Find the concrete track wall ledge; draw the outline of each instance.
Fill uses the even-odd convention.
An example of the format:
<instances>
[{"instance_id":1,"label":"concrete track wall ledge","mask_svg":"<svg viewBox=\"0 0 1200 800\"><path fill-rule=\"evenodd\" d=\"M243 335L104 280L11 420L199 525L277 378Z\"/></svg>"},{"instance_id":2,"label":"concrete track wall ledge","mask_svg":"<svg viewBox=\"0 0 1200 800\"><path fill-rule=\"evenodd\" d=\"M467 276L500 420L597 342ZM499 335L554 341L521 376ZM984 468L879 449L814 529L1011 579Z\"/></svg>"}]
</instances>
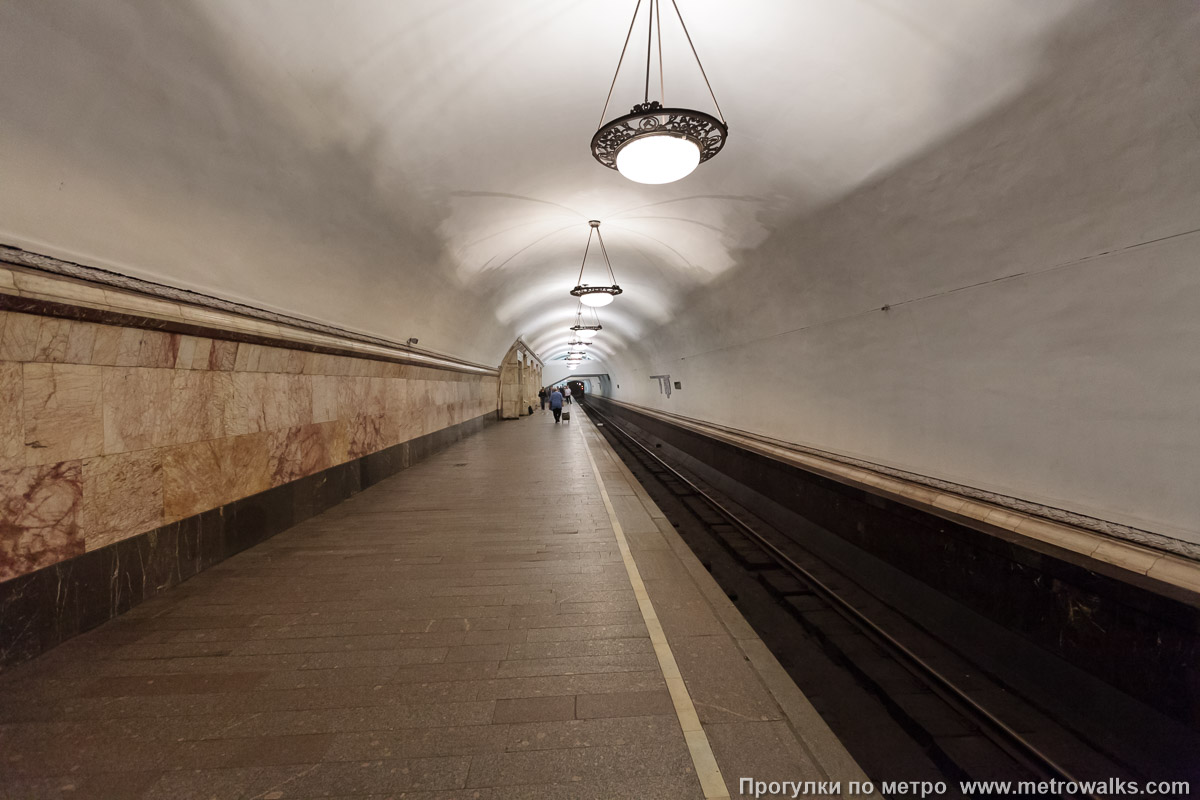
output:
<instances>
[{"instance_id":1,"label":"concrete track wall ledge","mask_svg":"<svg viewBox=\"0 0 1200 800\"><path fill-rule=\"evenodd\" d=\"M953 521L969 525L979 522L1080 554L1190 592L1200 592L1200 547L1150 532L943 481L808 448L740 430L605 397L603 400L814 473L888 498Z\"/></svg>"}]
</instances>

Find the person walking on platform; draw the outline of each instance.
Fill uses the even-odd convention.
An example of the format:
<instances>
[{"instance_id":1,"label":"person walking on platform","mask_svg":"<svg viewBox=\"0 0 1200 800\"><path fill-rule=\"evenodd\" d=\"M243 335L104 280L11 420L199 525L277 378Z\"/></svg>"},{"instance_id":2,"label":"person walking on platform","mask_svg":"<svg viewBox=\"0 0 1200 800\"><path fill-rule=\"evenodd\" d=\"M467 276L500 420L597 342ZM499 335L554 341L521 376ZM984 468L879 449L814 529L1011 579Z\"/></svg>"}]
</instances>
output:
<instances>
[{"instance_id":1,"label":"person walking on platform","mask_svg":"<svg viewBox=\"0 0 1200 800\"><path fill-rule=\"evenodd\" d=\"M571 395L571 390L569 385L566 385L563 392L564 397L564 401L567 405L572 404Z\"/></svg>"},{"instance_id":2,"label":"person walking on platform","mask_svg":"<svg viewBox=\"0 0 1200 800\"><path fill-rule=\"evenodd\" d=\"M541 409L544 412L546 408L547 398L547 392L545 387L542 387L539 391L538 395L540 399L540 403Z\"/></svg>"},{"instance_id":3,"label":"person walking on platform","mask_svg":"<svg viewBox=\"0 0 1200 800\"><path fill-rule=\"evenodd\" d=\"M553 413L555 424L560 422L563 404L563 396L556 388L550 395L549 400L550 408Z\"/></svg>"}]
</instances>

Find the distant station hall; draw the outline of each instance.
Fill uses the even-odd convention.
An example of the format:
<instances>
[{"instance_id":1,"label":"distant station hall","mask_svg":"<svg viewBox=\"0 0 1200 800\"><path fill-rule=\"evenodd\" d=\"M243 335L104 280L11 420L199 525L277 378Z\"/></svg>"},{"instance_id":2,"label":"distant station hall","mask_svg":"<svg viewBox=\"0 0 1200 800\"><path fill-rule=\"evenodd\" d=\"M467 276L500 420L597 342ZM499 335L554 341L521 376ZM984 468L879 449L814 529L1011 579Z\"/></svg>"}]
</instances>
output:
<instances>
[{"instance_id":1,"label":"distant station hall","mask_svg":"<svg viewBox=\"0 0 1200 800\"><path fill-rule=\"evenodd\" d=\"M1200 5L1192 0L747 0L354 0L10 0L0 3L0 800L722 800L736 798L1186 798L1200 795Z\"/></svg>"}]
</instances>

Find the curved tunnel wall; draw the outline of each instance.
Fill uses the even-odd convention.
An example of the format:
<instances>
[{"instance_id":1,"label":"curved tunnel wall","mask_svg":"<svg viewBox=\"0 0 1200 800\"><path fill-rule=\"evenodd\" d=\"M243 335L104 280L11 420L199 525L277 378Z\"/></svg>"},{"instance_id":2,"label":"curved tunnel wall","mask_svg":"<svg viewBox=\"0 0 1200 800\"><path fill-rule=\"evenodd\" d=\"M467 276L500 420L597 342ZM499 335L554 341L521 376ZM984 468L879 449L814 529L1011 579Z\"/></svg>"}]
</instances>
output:
<instances>
[{"instance_id":1,"label":"curved tunnel wall","mask_svg":"<svg viewBox=\"0 0 1200 800\"><path fill-rule=\"evenodd\" d=\"M1034 501L1200 543L1200 275L1200 103L1190 82L1198 72L1195 13L1148 15L1126 4L1056 42L1042 76L1027 92L933 149L827 209L785 226L760 246L739 255L743 267L692 295L676 321L606 360L616 398ZM650 376L661 373L682 385L668 398Z\"/></svg>"}]
</instances>

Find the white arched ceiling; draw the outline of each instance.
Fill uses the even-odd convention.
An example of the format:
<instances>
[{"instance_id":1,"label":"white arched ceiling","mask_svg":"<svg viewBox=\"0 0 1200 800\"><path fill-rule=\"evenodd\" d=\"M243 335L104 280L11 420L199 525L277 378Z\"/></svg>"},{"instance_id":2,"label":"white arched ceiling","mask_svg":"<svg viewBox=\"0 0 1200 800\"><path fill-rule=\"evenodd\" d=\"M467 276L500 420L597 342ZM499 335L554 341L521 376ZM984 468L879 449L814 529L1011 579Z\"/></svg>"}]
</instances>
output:
<instances>
[{"instance_id":1,"label":"white arched ceiling","mask_svg":"<svg viewBox=\"0 0 1200 800\"><path fill-rule=\"evenodd\" d=\"M738 267L739 253L760 244L780 222L828 202L978 116L1020 89L1037 65L1045 37L1081 0L1042 4L1011 0L965 3L954 0L686 0L680 4L732 129L726 153L677 185L637 186L595 163L587 152L635 3L460 0L456 2L281 0L101 0L43 0L0 5L0 238L3 242L399 340L417 336L435 350L496 364L518 334L548 353L576 307L570 297L591 218L600 218L623 295L606 319L607 342L635 341L676 316L687 293ZM676 26L664 29L667 99L708 109L704 88ZM641 97L636 45L607 116L623 113Z\"/></svg>"},{"instance_id":2,"label":"white arched ceiling","mask_svg":"<svg viewBox=\"0 0 1200 800\"><path fill-rule=\"evenodd\" d=\"M0 4L0 242L310 318L494 365L519 335L558 373L577 304L566 293L575 284L590 219L600 219L623 296L599 313L604 328L585 371L610 374L617 397L1148 529L1200 545L1200 340L1195 311L1200 305L1200 130L1198 17L1194 0L678 0L731 128L725 151L684 180L664 186L638 186L593 162L588 151L635 1L328 0L33 0ZM707 109L706 91L674 26L665 33L667 101ZM636 42L607 117L624 113L641 95ZM647 376L670 373L683 387L667 399Z\"/></svg>"}]
</instances>

